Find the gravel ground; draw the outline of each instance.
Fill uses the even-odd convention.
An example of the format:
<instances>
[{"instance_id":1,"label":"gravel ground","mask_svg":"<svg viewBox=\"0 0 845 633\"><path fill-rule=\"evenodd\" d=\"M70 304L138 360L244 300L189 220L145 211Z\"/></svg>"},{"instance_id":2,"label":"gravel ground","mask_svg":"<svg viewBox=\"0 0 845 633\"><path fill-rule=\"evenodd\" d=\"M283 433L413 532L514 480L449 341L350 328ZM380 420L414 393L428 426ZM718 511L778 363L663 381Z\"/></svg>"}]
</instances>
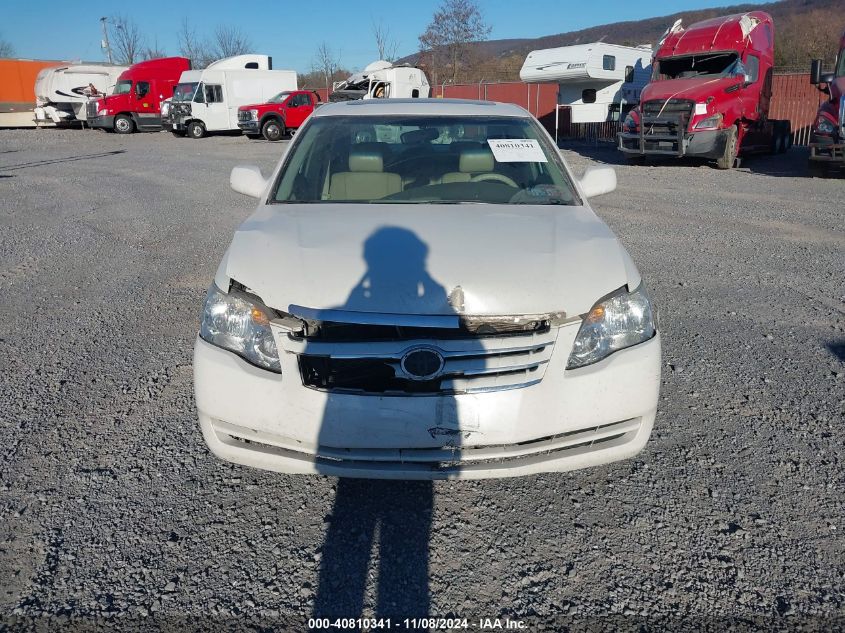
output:
<instances>
[{"instance_id":1,"label":"gravel ground","mask_svg":"<svg viewBox=\"0 0 845 633\"><path fill-rule=\"evenodd\" d=\"M91 131L1 130L0 140L0 513L0 629L71 629L304 630L316 599L358 617L353 585L366 583L363 615L373 615L377 604L394 614L467 617L473 629L479 617L520 619L528 630L601 629L625 630L778 629L842 630L845 626L845 553L842 539L845 450L845 179L809 179L803 151L745 162L744 168L725 173L704 165L667 163L646 167L618 166L620 188L594 205L632 253L660 309L665 361L660 408L652 440L637 458L587 471L495 481L434 483L434 506L415 502L425 494L419 482L343 482L358 505L331 514L338 480L282 476L223 463L209 455L198 430L191 386L191 352L203 296L234 229L251 212L254 202L228 189L228 171L237 163L252 162L271 170L283 146L231 136L191 141L162 133L124 137ZM619 162L616 151L587 145L565 151L576 171L593 162ZM333 570L321 563L326 550L349 556ZM381 536L380 547L369 547L373 531ZM339 538L325 543L330 525Z\"/></svg>"}]
</instances>

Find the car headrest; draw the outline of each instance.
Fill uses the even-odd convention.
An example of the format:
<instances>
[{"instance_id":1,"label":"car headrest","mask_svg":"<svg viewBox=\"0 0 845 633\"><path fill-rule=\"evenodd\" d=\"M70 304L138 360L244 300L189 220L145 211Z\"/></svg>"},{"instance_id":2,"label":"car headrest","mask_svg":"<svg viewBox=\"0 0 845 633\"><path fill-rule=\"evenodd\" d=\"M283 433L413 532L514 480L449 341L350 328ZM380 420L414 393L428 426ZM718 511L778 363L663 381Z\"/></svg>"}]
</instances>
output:
<instances>
[{"instance_id":1,"label":"car headrest","mask_svg":"<svg viewBox=\"0 0 845 633\"><path fill-rule=\"evenodd\" d=\"M354 172L383 172L384 160L382 155L376 152L356 150L349 155L349 171Z\"/></svg>"},{"instance_id":2,"label":"car headrest","mask_svg":"<svg viewBox=\"0 0 845 633\"><path fill-rule=\"evenodd\" d=\"M459 159L459 171L463 173L488 173L494 171L494 157L491 151L484 149L468 149L461 151Z\"/></svg>"}]
</instances>

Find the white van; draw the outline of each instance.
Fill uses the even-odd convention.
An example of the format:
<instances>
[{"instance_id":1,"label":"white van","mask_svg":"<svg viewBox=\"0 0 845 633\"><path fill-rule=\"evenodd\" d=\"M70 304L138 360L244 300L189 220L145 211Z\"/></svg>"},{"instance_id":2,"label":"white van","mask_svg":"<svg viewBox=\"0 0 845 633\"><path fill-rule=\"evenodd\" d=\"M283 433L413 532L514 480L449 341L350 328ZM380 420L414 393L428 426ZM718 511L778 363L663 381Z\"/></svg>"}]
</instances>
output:
<instances>
[{"instance_id":1,"label":"white van","mask_svg":"<svg viewBox=\"0 0 845 633\"><path fill-rule=\"evenodd\" d=\"M533 51L528 54L519 76L523 81L533 83L555 83L559 84L558 105L571 107L571 123L594 123L620 119L620 113L638 104L641 90L650 81L652 49L648 46L631 47L599 42Z\"/></svg>"},{"instance_id":2,"label":"white van","mask_svg":"<svg viewBox=\"0 0 845 633\"><path fill-rule=\"evenodd\" d=\"M406 64L400 65L395 65L383 60L379 60L368 65L362 72L353 74L344 81L334 84L332 93L329 97L329 101L343 101L361 99L394 98L428 98L430 94L430 88L428 80L424 72L420 69Z\"/></svg>"},{"instance_id":3,"label":"white van","mask_svg":"<svg viewBox=\"0 0 845 633\"><path fill-rule=\"evenodd\" d=\"M238 108L243 105L266 101L278 93L297 89L297 73L292 70L272 70L272 57L261 55L242 55L216 61L203 70L191 70L183 72L170 103L164 123L174 134L198 139L211 132L238 130Z\"/></svg>"}]
</instances>

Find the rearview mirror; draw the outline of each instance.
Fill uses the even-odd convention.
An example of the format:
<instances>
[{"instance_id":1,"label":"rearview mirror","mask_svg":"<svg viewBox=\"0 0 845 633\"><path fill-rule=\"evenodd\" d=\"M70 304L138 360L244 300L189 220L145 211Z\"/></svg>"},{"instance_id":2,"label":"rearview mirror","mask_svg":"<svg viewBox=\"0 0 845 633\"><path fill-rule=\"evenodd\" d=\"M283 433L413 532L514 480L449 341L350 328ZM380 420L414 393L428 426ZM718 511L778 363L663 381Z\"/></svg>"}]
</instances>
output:
<instances>
[{"instance_id":1,"label":"rearview mirror","mask_svg":"<svg viewBox=\"0 0 845 633\"><path fill-rule=\"evenodd\" d=\"M267 185L267 181L263 176L260 170L257 166L247 165L233 167L230 177L230 185L233 190L251 197L258 198L262 195Z\"/></svg>"},{"instance_id":2,"label":"rearview mirror","mask_svg":"<svg viewBox=\"0 0 845 633\"><path fill-rule=\"evenodd\" d=\"M590 198L611 192L615 190L617 186L617 177L614 168L609 166L591 166L586 169L579 182L585 196Z\"/></svg>"}]
</instances>

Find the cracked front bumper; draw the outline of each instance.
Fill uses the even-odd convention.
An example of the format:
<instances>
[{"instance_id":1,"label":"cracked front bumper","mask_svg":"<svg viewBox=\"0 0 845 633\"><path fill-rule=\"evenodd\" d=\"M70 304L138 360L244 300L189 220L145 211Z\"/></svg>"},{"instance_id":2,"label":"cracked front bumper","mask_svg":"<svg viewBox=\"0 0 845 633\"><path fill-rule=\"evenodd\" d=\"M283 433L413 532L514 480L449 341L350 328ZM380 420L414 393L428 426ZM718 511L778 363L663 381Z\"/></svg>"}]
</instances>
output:
<instances>
[{"instance_id":1,"label":"cracked front bumper","mask_svg":"<svg viewBox=\"0 0 845 633\"><path fill-rule=\"evenodd\" d=\"M364 395L324 392L303 386L296 354L282 351L282 375L256 368L235 355L197 338L194 353L194 385L200 426L209 449L218 457L236 463L279 472L369 478L416 479L460 479L502 477L578 469L628 458L641 451L650 435L655 416L660 382L661 346L659 333L649 341L614 354L590 367L567 371L565 367L578 327L561 327L542 381L524 388L451 395Z\"/></svg>"}]
</instances>

